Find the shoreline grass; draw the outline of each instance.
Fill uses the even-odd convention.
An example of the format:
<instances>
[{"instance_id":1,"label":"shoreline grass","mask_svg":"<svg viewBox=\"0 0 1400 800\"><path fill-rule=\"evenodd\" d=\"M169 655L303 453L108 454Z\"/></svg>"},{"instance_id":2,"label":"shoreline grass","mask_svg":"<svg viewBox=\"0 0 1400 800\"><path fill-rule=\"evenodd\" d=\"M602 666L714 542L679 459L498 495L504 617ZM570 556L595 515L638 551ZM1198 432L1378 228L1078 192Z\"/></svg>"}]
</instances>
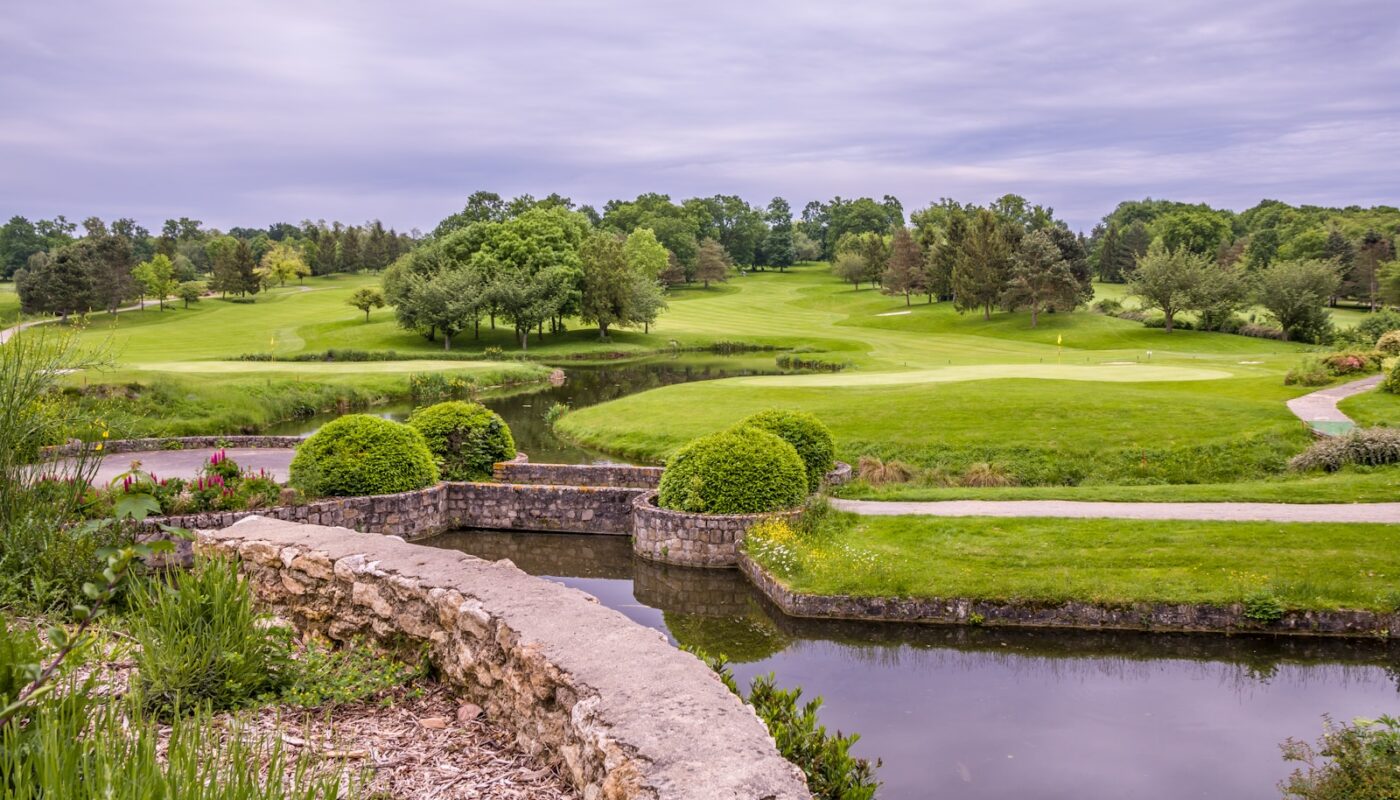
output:
<instances>
[{"instance_id":1,"label":"shoreline grass","mask_svg":"<svg viewBox=\"0 0 1400 800\"><path fill-rule=\"evenodd\" d=\"M910 598L958 598L1030 602L1086 601L1109 604L1144 602L1230 604L1257 597L1274 597L1285 609L1396 611L1400 606L1400 540L1393 525L1352 524L971 518L869 517L832 513L812 533L792 535L777 549L771 543L747 545L751 556L795 591L812 594Z\"/></svg>"}]
</instances>

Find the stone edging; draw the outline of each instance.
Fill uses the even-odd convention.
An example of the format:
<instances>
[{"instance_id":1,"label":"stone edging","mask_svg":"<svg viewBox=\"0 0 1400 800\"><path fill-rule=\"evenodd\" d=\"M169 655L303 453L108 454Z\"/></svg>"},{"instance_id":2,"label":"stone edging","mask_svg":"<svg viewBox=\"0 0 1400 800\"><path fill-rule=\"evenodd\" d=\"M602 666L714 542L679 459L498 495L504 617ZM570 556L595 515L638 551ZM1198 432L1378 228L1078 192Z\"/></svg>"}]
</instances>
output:
<instances>
[{"instance_id":1,"label":"stone edging","mask_svg":"<svg viewBox=\"0 0 1400 800\"><path fill-rule=\"evenodd\" d=\"M662 635L634 623L580 591L525 574L508 561L488 562L461 553L412 545L394 537L251 517L220 531L201 531L198 549L236 556L261 602L302 629L341 641L362 635L407 652L424 652L446 683L483 708L490 719L514 733L518 746L553 763L587 800L750 798L793 800L810 797L800 771L781 757L761 721L699 660L672 647Z\"/></svg>"},{"instance_id":2,"label":"stone edging","mask_svg":"<svg viewBox=\"0 0 1400 800\"><path fill-rule=\"evenodd\" d=\"M1298 635L1400 637L1400 612L1385 614L1367 611L1287 611L1279 621L1264 623L1246 618L1242 604L1227 605L1155 603L1107 604L1071 601L1060 603L975 600L964 598L897 598L807 594L794 591L743 552L738 553L737 565L750 582L785 614L791 617L938 624L1221 633L1256 632Z\"/></svg>"},{"instance_id":3,"label":"stone edging","mask_svg":"<svg viewBox=\"0 0 1400 800\"><path fill-rule=\"evenodd\" d=\"M794 521L803 514L802 509L758 514L726 515L689 513L660 508L657 504L657 492L639 494L632 502L633 550L639 556L649 560L694 567L732 567L736 565L740 544L747 531L756 524L766 519L777 518Z\"/></svg>"}]
</instances>

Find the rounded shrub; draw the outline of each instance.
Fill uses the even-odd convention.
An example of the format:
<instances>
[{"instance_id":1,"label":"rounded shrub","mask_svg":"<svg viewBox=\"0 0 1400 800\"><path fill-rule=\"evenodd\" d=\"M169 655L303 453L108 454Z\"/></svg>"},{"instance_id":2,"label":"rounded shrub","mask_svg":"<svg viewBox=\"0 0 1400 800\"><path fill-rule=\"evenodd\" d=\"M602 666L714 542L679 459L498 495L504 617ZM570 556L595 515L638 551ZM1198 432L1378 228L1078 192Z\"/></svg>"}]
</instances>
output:
<instances>
[{"instance_id":1,"label":"rounded shrub","mask_svg":"<svg viewBox=\"0 0 1400 800\"><path fill-rule=\"evenodd\" d=\"M659 504L664 508L692 513L729 514L763 513L794 508L801 505L807 494L807 476L802 460L793 446L772 433L752 427L744 427L709 435L692 441L676 452L663 472L659 488Z\"/></svg>"},{"instance_id":2,"label":"rounded shrub","mask_svg":"<svg viewBox=\"0 0 1400 800\"><path fill-rule=\"evenodd\" d=\"M1391 356L1400 355L1400 330L1391 330L1381 335L1376 342L1375 349L1387 356Z\"/></svg>"},{"instance_id":3,"label":"rounded shrub","mask_svg":"<svg viewBox=\"0 0 1400 800\"><path fill-rule=\"evenodd\" d=\"M833 438L827 426L811 413L770 409L755 414L741 421L737 427L752 427L772 433L793 446L804 463L809 493L819 491L826 474L835 467Z\"/></svg>"},{"instance_id":4,"label":"rounded shrub","mask_svg":"<svg viewBox=\"0 0 1400 800\"><path fill-rule=\"evenodd\" d=\"M1381 390L1387 392L1395 394L1400 394L1400 360L1390 366L1380 386Z\"/></svg>"},{"instance_id":5,"label":"rounded shrub","mask_svg":"<svg viewBox=\"0 0 1400 800\"><path fill-rule=\"evenodd\" d=\"M290 466L291 483L311 494L330 496L353 496L396 493L421 489L438 481L438 470L422 434L408 426L370 415L354 414L341 417L327 424L299 446Z\"/></svg>"},{"instance_id":6,"label":"rounded shrub","mask_svg":"<svg viewBox=\"0 0 1400 800\"><path fill-rule=\"evenodd\" d=\"M490 477L494 463L514 458L517 454L510 428L499 415L479 404L461 401L448 401L414 411L407 424L422 434L441 471L443 478L456 481L477 480Z\"/></svg>"}]
</instances>

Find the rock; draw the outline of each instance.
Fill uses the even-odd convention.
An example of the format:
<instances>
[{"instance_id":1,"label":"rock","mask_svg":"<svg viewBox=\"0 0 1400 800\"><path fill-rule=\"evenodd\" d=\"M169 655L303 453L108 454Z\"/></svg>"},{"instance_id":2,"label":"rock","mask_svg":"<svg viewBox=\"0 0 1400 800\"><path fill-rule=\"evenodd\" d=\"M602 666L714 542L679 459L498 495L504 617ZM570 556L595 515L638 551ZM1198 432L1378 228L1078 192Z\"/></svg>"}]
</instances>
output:
<instances>
[{"instance_id":1,"label":"rock","mask_svg":"<svg viewBox=\"0 0 1400 800\"><path fill-rule=\"evenodd\" d=\"M465 703L457 709L457 720L461 723L465 723L477 719L482 715L483 711L481 707L472 703Z\"/></svg>"}]
</instances>

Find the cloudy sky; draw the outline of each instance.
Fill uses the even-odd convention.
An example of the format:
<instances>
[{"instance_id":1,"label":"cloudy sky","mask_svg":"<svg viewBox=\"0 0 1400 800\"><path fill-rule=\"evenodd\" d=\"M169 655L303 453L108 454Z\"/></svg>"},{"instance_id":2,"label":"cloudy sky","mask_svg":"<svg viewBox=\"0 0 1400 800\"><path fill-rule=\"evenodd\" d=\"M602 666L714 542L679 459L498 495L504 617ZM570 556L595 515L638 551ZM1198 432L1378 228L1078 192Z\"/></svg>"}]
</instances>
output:
<instances>
[{"instance_id":1,"label":"cloudy sky","mask_svg":"<svg viewBox=\"0 0 1400 800\"><path fill-rule=\"evenodd\" d=\"M651 190L686 196L736 192L757 203L780 193L799 207L808 199L893 193L911 210L944 195L980 203L1011 191L1050 205L1077 227L1088 227L1120 200L1152 195L1244 209L1262 197L1330 205L1400 204L1400 13L1393 0L1173 0L1169 2L824 2L489 2L326 0L43 2L10 2L0 21L0 214L133 216L154 228L166 217L189 215L220 227L319 217L429 229L476 188L541 196L555 190L590 204Z\"/></svg>"}]
</instances>

